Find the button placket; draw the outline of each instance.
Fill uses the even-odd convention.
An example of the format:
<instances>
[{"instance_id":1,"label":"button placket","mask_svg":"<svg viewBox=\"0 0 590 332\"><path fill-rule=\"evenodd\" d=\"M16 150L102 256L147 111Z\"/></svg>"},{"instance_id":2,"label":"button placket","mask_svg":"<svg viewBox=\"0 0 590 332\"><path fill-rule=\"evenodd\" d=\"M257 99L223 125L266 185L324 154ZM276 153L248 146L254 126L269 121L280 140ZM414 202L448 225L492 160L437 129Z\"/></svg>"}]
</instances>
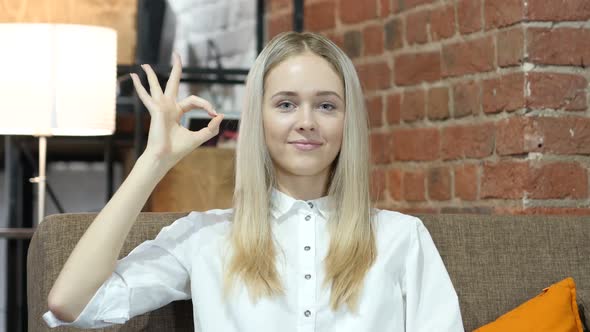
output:
<instances>
[{"instance_id":1,"label":"button placket","mask_svg":"<svg viewBox=\"0 0 590 332\"><path fill-rule=\"evenodd\" d=\"M300 215L303 220L299 223L299 242L302 246L303 250L299 253L299 273L302 273L298 279L299 307L303 315L300 315L301 323L308 324L313 323L313 318L315 314L316 294L316 285L315 278L311 277L316 274L315 267L315 252L316 228L315 221L316 215L307 209L303 209Z\"/></svg>"}]
</instances>

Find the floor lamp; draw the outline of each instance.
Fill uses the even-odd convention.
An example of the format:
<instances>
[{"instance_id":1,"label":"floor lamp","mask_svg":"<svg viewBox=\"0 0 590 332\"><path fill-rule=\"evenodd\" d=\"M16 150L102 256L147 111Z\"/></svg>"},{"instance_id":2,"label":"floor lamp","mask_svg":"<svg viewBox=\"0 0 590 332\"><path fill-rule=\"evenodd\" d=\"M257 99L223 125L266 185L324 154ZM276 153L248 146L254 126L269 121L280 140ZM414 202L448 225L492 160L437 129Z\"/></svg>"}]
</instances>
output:
<instances>
[{"instance_id":1,"label":"floor lamp","mask_svg":"<svg viewBox=\"0 0 590 332\"><path fill-rule=\"evenodd\" d=\"M6 23L0 25L0 107L0 135L31 135L39 138L39 175L30 180L38 184L38 213L37 224L43 220L45 212L45 196L46 138L53 136L91 136L112 135L115 129L117 44L117 33L112 29L103 27L68 24L48 24Z\"/></svg>"}]
</instances>

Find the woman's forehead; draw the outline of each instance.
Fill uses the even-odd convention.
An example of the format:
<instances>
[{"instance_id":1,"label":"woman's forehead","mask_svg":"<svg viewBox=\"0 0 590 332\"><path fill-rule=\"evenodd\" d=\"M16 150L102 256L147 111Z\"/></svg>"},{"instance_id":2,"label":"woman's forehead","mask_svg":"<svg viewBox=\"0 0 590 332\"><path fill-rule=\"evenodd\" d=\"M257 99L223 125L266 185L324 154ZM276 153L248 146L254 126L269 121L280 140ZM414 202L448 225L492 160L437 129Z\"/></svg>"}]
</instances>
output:
<instances>
[{"instance_id":1,"label":"woman's forehead","mask_svg":"<svg viewBox=\"0 0 590 332\"><path fill-rule=\"evenodd\" d=\"M275 66L268 74L265 81L265 92L271 95L271 96L280 91L289 91L301 93L321 91L334 91L343 97L343 83L338 74L330 63L321 57L310 53L306 53L299 55L290 57Z\"/></svg>"}]
</instances>

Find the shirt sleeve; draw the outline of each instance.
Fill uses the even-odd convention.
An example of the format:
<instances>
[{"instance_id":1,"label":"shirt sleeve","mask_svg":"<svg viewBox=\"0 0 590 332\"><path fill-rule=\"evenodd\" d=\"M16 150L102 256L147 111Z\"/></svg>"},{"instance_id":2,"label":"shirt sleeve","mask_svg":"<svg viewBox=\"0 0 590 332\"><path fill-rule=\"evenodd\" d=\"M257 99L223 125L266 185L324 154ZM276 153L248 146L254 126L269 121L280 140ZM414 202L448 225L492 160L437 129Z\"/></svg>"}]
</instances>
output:
<instances>
[{"instance_id":1,"label":"shirt sleeve","mask_svg":"<svg viewBox=\"0 0 590 332\"><path fill-rule=\"evenodd\" d=\"M65 322L58 319L50 310L42 316L49 327L64 326L71 326L83 328L97 328L124 323L133 317L161 307L173 301L191 299L190 286L190 262L188 254L190 250L190 237L194 233L196 220L193 213L177 220L169 226L163 227L155 239L145 241L135 248L125 257L117 261L115 271L100 287L74 322Z\"/></svg>"},{"instance_id":2,"label":"shirt sleeve","mask_svg":"<svg viewBox=\"0 0 590 332\"><path fill-rule=\"evenodd\" d=\"M406 258L405 269L401 284L405 299L406 327L406 332L428 332L432 331L451 332L464 332L458 298L442 259L427 229L419 218L415 218L416 224L410 236L410 242L408 254Z\"/></svg>"}]
</instances>

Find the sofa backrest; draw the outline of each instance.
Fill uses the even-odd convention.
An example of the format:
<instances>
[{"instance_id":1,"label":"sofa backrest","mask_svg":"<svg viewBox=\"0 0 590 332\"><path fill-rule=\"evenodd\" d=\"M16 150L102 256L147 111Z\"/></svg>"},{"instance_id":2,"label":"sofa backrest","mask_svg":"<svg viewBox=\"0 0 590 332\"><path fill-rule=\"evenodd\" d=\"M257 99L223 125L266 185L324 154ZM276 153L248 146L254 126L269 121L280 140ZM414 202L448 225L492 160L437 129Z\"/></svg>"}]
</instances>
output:
<instances>
[{"instance_id":1,"label":"sofa backrest","mask_svg":"<svg viewBox=\"0 0 590 332\"><path fill-rule=\"evenodd\" d=\"M448 270L459 297L466 331L470 331L495 319L499 316L540 293L542 289L568 276L573 277L576 283L578 298L586 303L586 318L590 301L590 221L587 217L559 216L494 216L493 215L418 215L423 221L433 238ZM41 317L47 309L47 295L62 266L77 242L97 214L61 214L49 216L39 225L31 242L28 255L28 322L30 331L77 331L66 328L48 329ZM155 311L134 318L124 325L95 331L193 331L191 301L174 302ZM155 237L161 228L187 213L141 213L124 244L120 257L125 256L141 242Z\"/></svg>"},{"instance_id":2,"label":"sofa backrest","mask_svg":"<svg viewBox=\"0 0 590 332\"><path fill-rule=\"evenodd\" d=\"M459 296L465 329L469 331L486 324L531 298L541 293L544 288L569 276L573 277L576 284L578 301L585 301L586 317L590 303L590 218L581 216L550 216L538 215L532 216L484 215L419 215L431 234L444 261Z\"/></svg>"},{"instance_id":3,"label":"sofa backrest","mask_svg":"<svg viewBox=\"0 0 590 332\"><path fill-rule=\"evenodd\" d=\"M28 331L57 331L80 331L79 329L63 327L51 329L46 325L42 318L43 313L47 311L47 296L62 267L76 244L87 228L95 218L96 213L89 214L60 214L48 216L39 225L30 243L27 260L27 290L28 312ZM127 332L136 331L171 331L194 332L191 301L177 301L152 312L135 317L123 325L117 325L107 328L92 330L95 331L123 331ZM144 241L155 237L162 228L188 213L140 213L123 246L119 258L126 256L131 250Z\"/></svg>"}]
</instances>

